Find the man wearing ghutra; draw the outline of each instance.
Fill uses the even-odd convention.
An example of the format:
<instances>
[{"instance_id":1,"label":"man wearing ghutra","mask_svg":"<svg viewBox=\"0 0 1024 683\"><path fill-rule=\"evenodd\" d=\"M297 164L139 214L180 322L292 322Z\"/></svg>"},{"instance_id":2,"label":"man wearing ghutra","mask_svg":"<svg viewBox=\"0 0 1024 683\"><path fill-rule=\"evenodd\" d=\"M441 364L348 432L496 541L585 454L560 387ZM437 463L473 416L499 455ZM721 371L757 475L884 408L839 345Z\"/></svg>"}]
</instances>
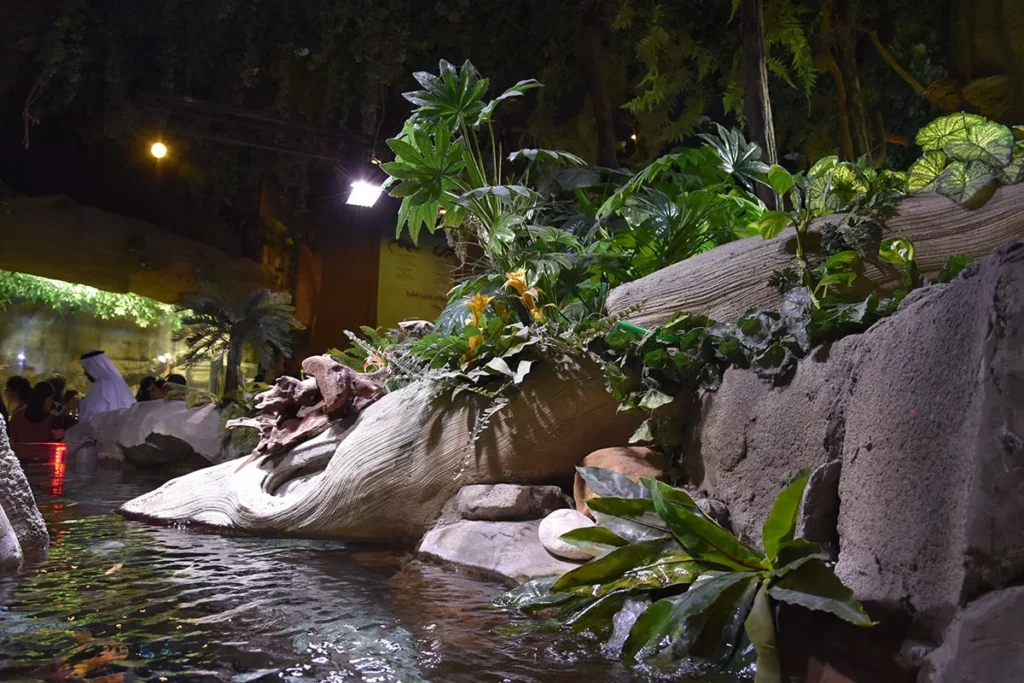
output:
<instances>
[{"instance_id":1,"label":"man wearing ghutra","mask_svg":"<svg viewBox=\"0 0 1024 683\"><path fill-rule=\"evenodd\" d=\"M80 403L79 420L84 421L101 413L125 408L135 403L133 394L115 365L102 351L93 351L82 355L80 361L88 379L94 384Z\"/></svg>"}]
</instances>

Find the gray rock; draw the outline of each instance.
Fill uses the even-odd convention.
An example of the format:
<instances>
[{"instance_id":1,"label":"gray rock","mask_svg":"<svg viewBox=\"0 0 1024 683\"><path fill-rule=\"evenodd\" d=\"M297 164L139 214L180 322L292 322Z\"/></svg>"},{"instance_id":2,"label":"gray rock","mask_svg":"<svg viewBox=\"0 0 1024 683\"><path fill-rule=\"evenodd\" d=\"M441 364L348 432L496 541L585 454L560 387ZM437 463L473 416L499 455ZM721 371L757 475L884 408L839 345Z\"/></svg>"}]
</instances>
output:
<instances>
[{"instance_id":1,"label":"gray rock","mask_svg":"<svg viewBox=\"0 0 1024 683\"><path fill-rule=\"evenodd\" d=\"M817 467L811 474L801 502L797 521L796 536L820 544L834 559L838 557L839 547L838 531L837 527L840 504L838 492L842 463L839 459Z\"/></svg>"},{"instance_id":2,"label":"gray rock","mask_svg":"<svg viewBox=\"0 0 1024 683\"><path fill-rule=\"evenodd\" d=\"M470 568L485 574L519 582L546 576L561 575L579 565L561 561L551 556L541 544L538 535L539 521L510 522L461 521L454 524L433 529L424 536L419 548L420 554L439 560Z\"/></svg>"},{"instance_id":3,"label":"gray rock","mask_svg":"<svg viewBox=\"0 0 1024 683\"><path fill-rule=\"evenodd\" d=\"M6 515L2 507L0 507L0 573L17 571L20 567L24 558L17 536Z\"/></svg>"},{"instance_id":4,"label":"gray rock","mask_svg":"<svg viewBox=\"0 0 1024 683\"><path fill-rule=\"evenodd\" d=\"M456 508L461 518L469 520L500 521L519 521L542 518L555 510L569 506L569 501L560 488L555 486L531 486L510 484L480 485L463 486L456 497Z\"/></svg>"},{"instance_id":5,"label":"gray rock","mask_svg":"<svg viewBox=\"0 0 1024 683\"><path fill-rule=\"evenodd\" d=\"M161 400L136 403L126 409L102 413L70 429L66 440L72 455L85 447L96 447L100 463L180 467L195 469L227 461L237 456L226 442L219 409L211 404L189 410L182 400Z\"/></svg>"},{"instance_id":6,"label":"gray rock","mask_svg":"<svg viewBox=\"0 0 1024 683\"><path fill-rule=\"evenodd\" d=\"M844 437L839 516L840 554L837 573L863 600L895 608L910 607L936 637L960 606L984 592L1016 581L1024 572L1024 536L1019 529L1024 516L1024 452L1019 446L1024 423L1024 242L1004 246L970 273L942 287L927 292L854 342L859 352L844 412Z\"/></svg>"},{"instance_id":7,"label":"gray rock","mask_svg":"<svg viewBox=\"0 0 1024 683\"><path fill-rule=\"evenodd\" d=\"M549 552L558 557L571 560L588 560L593 555L560 539L562 535L576 529L590 527L595 525L594 521L576 509L564 509L554 511L541 521L539 529L539 536L542 546Z\"/></svg>"},{"instance_id":8,"label":"gray rock","mask_svg":"<svg viewBox=\"0 0 1024 683\"><path fill-rule=\"evenodd\" d=\"M1006 683L1024 681L1024 587L1015 587L990 593L971 603L958 615L946 632L941 646L929 654L919 676L920 683Z\"/></svg>"},{"instance_id":9,"label":"gray rock","mask_svg":"<svg viewBox=\"0 0 1024 683\"><path fill-rule=\"evenodd\" d=\"M725 529L732 531L731 520L728 507L721 501L712 498L706 497L695 497L694 501L704 514L716 522Z\"/></svg>"},{"instance_id":10,"label":"gray rock","mask_svg":"<svg viewBox=\"0 0 1024 683\"><path fill-rule=\"evenodd\" d=\"M704 418L686 457L689 481L728 506L735 531L746 540L760 542L761 527L778 492L798 470L840 460L838 529L840 553L836 572L861 600L874 606L913 611L924 631L936 638L963 603L991 589L1006 586L1024 573L1024 537L1019 530L1024 514L1024 257L1024 242L1008 244L953 283L920 291L894 314L863 334L843 338L824 353L801 361L790 384L774 389L747 370L727 370L721 389L704 397ZM808 507L803 530L812 535L828 530L828 495L824 495L817 532ZM821 470L820 494L829 491L827 470Z\"/></svg>"},{"instance_id":11,"label":"gray rock","mask_svg":"<svg viewBox=\"0 0 1024 683\"><path fill-rule=\"evenodd\" d=\"M34 556L46 551L49 545L49 538L45 523L35 501L31 488L18 460L10 446L4 421L0 417L0 505L17 539L22 553L27 556Z\"/></svg>"}]
</instances>

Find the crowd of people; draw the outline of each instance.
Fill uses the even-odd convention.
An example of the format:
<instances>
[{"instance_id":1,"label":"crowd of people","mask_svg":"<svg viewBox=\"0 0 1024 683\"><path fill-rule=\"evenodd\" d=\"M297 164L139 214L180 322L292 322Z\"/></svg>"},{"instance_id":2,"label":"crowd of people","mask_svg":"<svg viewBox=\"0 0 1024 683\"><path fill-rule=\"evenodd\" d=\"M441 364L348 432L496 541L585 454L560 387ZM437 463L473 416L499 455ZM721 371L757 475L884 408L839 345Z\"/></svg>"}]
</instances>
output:
<instances>
[{"instance_id":1,"label":"crowd of people","mask_svg":"<svg viewBox=\"0 0 1024 683\"><path fill-rule=\"evenodd\" d=\"M33 385L26 377L13 376L6 381L0 404L0 414L7 425L8 435L12 443L60 442L64 440L67 431L81 420L86 420L98 414L127 407L138 401L158 400L182 394L186 386L186 378L179 374L170 374L165 378L147 376L142 379L138 390L134 395L114 363L100 350L83 354L80 360L91 387L84 397L77 390L67 388L65 379L59 374Z\"/></svg>"}]
</instances>

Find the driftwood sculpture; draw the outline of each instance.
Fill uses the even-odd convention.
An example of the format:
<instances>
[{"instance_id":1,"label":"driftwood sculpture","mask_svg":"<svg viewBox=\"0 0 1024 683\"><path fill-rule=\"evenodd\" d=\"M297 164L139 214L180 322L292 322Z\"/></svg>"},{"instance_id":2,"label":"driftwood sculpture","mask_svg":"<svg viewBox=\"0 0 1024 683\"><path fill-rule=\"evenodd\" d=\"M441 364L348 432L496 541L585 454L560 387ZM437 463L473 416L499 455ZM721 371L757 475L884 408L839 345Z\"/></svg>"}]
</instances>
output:
<instances>
[{"instance_id":1,"label":"driftwood sculpture","mask_svg":"<svg viewBox=\"0 0 1024 683\"><path fill-rule=\"evenodd\" d=\"M632 322L645 326L657 326L678 311L698 312L723 322L733 322L750 309L778 306L779 294L767 283L773 272L795 264L792 246L796 231L788 229L772 240L750 238L727 244L611 290L607 304L610 314L620 313L642 302L647 302L639 312L628 317ZM947 257L954 254L967 254L976 259L985 258L1004 243L1024 237L1024 183L999 189L985 205L975 210L966 209L943 196L931 194L906 199L886 224L886 236L905 236L915 243L915 259L923 276L932 279L938 275ZM900 279L900 271L879 259L865 260L862 277L885 289L896 289ZM830 216L816 222L816 226L840 220L841 216Z\"/></svg>"},{"instance_id":2,"label":"driftwood sculpture","mask_svg":"<svg viewBox=\"0 0 1024 683\"><path fill-rule=\"evenodd\" d=\"M454 401L439 394L430 382L420 381L386 395L348 420L333 422L325 431L275 457L258 457L240 467L233 461L185 475L124 505L120 511L130 517L159 522L190 522L253 533L279 533L391 542L416 540L431 527L446 502L465 484L510 482L571 483L575 467L587 453L610 444L625 444L641 419L618 411L617 402L605 388L602 370L594 364L553 359L535 368L519 393L493 420L481 439L471 446L471 432L485 399L464 393ZM357 386L349 410L361 404Z\"/></svg>"},{"instance_id":3,"label":"driftwood sculpture","mask_svg":"<svg viewBox=\"0 0 1024 683\"><path fill-rule=\"evenodd\" d=\"M239 467L243 467L257 457L281 453L322 431L333 421L357 414L384 395L386 371L370 374L360 374L325 355L308 358L301 365L308 379L300 380L290 377L279 377L273 388L257 396L257 412L254 416L232 420L225 425L229 429L252 428L260 431L260 440L253 452Z\"/></svg>"}]
</instances>

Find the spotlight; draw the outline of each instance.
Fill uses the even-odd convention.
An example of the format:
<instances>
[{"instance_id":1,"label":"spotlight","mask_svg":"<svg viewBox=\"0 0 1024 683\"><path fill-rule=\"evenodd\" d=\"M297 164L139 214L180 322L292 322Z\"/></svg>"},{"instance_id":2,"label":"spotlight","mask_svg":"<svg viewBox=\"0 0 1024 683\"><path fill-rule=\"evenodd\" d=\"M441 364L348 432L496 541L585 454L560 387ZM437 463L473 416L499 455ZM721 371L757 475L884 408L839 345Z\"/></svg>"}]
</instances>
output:
<instances>
[{"instance_id":1,"label":"spotlight","mask_svg":"<svg viewBox=\"0 0 1024 683\"><path fill-rule=\"evenodd\" d=\"M374 206L382 191L383 186L364 181L357 181L352 183L352 189L347 201L347 204L365 207L370 207Z\"/></svg>"},{"instance_id":2,"label":"spotlight","mask_svg":"<svg viewBox=\"0 0 1024 683\"><path fill-rule=\"evenodd\" d=\"M20 353L16 356L19 362L23 362L27 359L24 353Z\"/></svg>"},{"instance_id":3,"label":"spotlight","mask_svg":"<svg viewBox=\"0 0 1024 683\"><path fill-rule=\"evenodd\" d=\"M167 155L168 149L164 143L160 142L155 142L150 149L152 156L158 159L162 159Z\"/></svg>"}]
</instances>

